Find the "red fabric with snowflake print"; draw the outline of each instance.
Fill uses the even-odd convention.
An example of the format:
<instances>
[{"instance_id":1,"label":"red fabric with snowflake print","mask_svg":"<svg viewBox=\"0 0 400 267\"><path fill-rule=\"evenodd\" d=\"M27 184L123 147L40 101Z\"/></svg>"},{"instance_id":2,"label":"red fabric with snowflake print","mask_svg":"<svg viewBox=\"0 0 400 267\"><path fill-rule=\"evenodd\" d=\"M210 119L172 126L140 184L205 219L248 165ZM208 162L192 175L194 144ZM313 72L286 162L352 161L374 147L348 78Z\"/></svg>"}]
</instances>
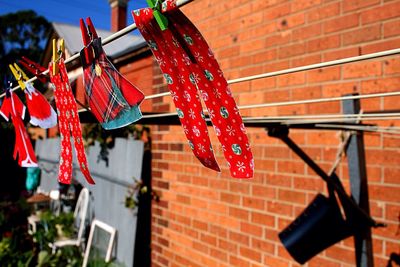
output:
<instances>
[{"instance_id":1,"label":"red fabric with snowflake print","mask_svg":"<svg viewBox=\"0 0 400 267\"><path fill-rule=\"evenodd\" d=\"M90 185L95 183L90 174L86 157L82 136L81 125L79 119L76 103L69 83L65 65L62 57L58 63L49 63L49 70L51 83L54 85L54 93L58 116L58 120L61 142L61 146L59 170L58 178L59 182L70 185L72 177L72 167L73 163L72 156L71 133L72 136L79 165L81 171ZM52 70L52 64L58 64L59 70L58 75L53 75Z\"/></svg>"},{"instance_id":2,"label":"red fabric with snowflake print","mask_svg":"<svg viewBox=\"0 0 400 267\"><path fill-rule=\"evenodd\" d=\"M254 169L254 161L242 119L226 80L210 48L198 30L184 15L176 6L175 1L164 1L163 6L163 14L168 18L169 24L167 30L162 32L153 16L153 9L147 8L133 11L132 14L138 28L150 47L165 77L180 119L184 131L194 154L204 166L219 171L219 167L214 156L200 99L198 95L199 93L207 107L208 113L224 152L232 177L239 178L252 178Z\"/></svg>"}]
</instances>

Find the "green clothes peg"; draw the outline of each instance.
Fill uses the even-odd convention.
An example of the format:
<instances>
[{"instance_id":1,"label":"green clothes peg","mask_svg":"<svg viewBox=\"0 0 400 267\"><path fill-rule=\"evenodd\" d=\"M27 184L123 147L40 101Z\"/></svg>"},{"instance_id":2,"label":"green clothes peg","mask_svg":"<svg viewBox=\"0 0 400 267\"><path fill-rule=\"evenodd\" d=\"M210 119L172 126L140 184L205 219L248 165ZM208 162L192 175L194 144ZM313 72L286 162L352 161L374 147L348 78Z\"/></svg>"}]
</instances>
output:
<instances>
[{"instance_id":1,"label":"green clothes peg","mask_svg":"<svg viewBox=\"0 0 400 267\"><path fill-rule=\"evenodd\" d=\"M159 26L162 31L166 30L168 27L168 19L162 14L160 10L161 2L160 0L146 0L147 3L149 7L153 9L153 15Z\"/></svg>"}]
</instances>

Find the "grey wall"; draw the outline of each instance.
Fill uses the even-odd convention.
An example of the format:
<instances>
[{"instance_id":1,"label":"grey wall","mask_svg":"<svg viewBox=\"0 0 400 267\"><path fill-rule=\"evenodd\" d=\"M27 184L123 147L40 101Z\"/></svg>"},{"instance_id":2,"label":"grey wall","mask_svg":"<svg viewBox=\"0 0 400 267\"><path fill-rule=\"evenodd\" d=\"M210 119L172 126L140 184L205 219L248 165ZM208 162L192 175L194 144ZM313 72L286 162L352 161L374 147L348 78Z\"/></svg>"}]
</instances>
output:
<instances>
[{"instance_id":1,"label":"grey wall","mask_svg":"<svg viewBox=\"0 0 400 267\"><path fill-rule=\"evenodd\" d=\"M128 186L133 185L134 181L133 178L140 179L143 156L143 142L118 138L117 137L114 148L109 150L109 164L108 168L103 160L97 162L97 158L100 150L98 143L86 150L91 173L96 182L96 186L87 184L83 176L77 168L76 171L76 177L79 182L88 187L92 194L93 200L91 204L94 210L94 217L114 227L118 230L118 241L116 254L118 261L122 262L127 266L133 266L133 257L136 228L136 213L124 207L124 200L128 190ZM41 168L47 170L42 172L41 189L48 191L52 189L56 189L58 185L57 180L58 166L53 162L58 162L59 158L59 139L47 139L45 140L38 140L36 144L36 151L39 158Z\"/></svg>"}]
</instances>

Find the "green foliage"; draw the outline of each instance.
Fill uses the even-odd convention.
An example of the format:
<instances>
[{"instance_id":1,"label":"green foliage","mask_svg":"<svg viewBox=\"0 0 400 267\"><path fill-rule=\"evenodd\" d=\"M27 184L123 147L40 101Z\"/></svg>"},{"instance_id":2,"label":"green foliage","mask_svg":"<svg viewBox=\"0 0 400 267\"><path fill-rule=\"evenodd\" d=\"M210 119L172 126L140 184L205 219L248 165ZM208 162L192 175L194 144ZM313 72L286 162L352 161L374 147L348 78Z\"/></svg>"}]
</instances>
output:
<instances>
[{"instance_id":1,"label":"green foliage","mask_svg":"<svg viewBox=\"0 0 400 267\"><path fill-rule=\"evenodd\" d=\"M43 250L38 254L37 267L78 267L82 266L82 256L79 248L73 246L69 246L60 249L54 254L47 250Z\"/></svg>"},{"instance_id":2,"label":"green foliage","mask_svg":"<svg viewBox=\"0 0 400 267\"><path fill-rule=\"evenodd\" d=\"M27 232L27 217L29 213L29 207L23 198L16 202L0 202L0 209L0 266L8 267L12 267L16 266L19 267L32 266L32 261L34 257L34 246L31 238Z\"/></svg>"},{"instance_id":3,"label":"green foliage","mask_svg":"<svg viewBox=\"0 0 400 267\"><path fill-rule=\"evenodd\" d=\"M107 263L102 259L92 259L94 260L90 260L87 265L89 267L123 267L126 265L112 261Z\"/></svg>"},{"instance_id":4,"label":"green foliage","mask_svg":"<svg viewBox=\"0 0 400 267\"><path fill-rule=\"evenodd\" d=\"M38 227L37 231L34 234L34 238L39 245L41 249L46 249L48 244L53 242L61 233L65 237L72 237L74 233L74 225L73 227L74 220L73 213L62 213L58 216L53 215L50 211L44 211L40 216L40 222L43 227Z\"/></svg>"},{"instance_id":5,"label":"green foliage","mask_svg":"<svg viewBox=\"0 0 400 267\"><path fill-rule=\"evenodd\" d=\"M4 79L4 74L9 73L8 64L12 63L23 56L26 56L35 61L39 61L42 54L43 54L45 42L49 36L51 24L43 17L37 15L33 10L26 10L13 13L11 13L0 16L0 63L0 78L2 83Z\"/></svg>"},{"instance_id":6,"label":"green foliage","mask_svg":"<svg viewBox=\"0 0 400 267\"><path fill-rule=\"evenodd\" d=\"M158 202L159 200L159 195L154 191L150 191L149 188L140 181L136 179L134 179L134 185L129 188L126 196L125 197L125 201L124 203L126 208L133 210L135 210L139 203L139 200L141 196L150 195L152 199Z\"/></svg>"}]
</instances>

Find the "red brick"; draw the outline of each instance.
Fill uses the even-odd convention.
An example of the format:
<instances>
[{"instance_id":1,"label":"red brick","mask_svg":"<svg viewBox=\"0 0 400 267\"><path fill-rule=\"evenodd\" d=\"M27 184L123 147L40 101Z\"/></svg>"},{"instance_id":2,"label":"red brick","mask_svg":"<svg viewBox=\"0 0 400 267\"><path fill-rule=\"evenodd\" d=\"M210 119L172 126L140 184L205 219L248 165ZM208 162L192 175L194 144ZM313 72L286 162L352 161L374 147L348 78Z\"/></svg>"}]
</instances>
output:
<instances>
[{"instance_id":1,"label":"red brick","mask_svg":"<svg viewBox=\"0 0 400 267\"><path fill-rule=\"evenodd\" d=\"M262 258L261 253L259 252L254 251L254 250L243 247L241 247L240 250L240 255L244 257L254 261L261 262Z\"/></svg>"},{"instance_id":2,"label":"red brick","mask_svg":"<svg viewBox=\"0 0 400 267\"><path fill-rule=\"evenodd\" d=\"M340 45L340 35L333 35L325 37L315 39L308 41L307 46L307 52L311 53L312 52L325 50L339 47Z\"/></svg>"},{"instance_id":3,"label":"red brick","mask_svg":"<svg viewBox=\"0 0 400 267\"><path fill-rule=\"evenodd\" d=\"M262 199L257 199L253 197L243 197L243 206L246 207L254 209L263 210L265 205L264 200Z\"/></svg>"},{"instance_id":4,"label":"red brick","mask_svg":"<svg viewBox=\"0 0 400 267\"><path fill-rule=\"evenodd\" d=\"M236 256L230 255L229 264L230 262L231 266L242 267L250 267L250 264L248 260L247 259L243 259L239 258Z\"/></svg>"},{"instance_id":5,"label":"red brick","mask_svg":"<svg viewBox=\"0 0 400 267\"><path fill-rule=\"evenodd\" d=\"M240 228L241 232L258 237L262 235L263 230L262 227L253 224L242 222Z\"/></svg>"},{"instance_id":6,"label":"red brick","mask_svg":"<svg viewBox=\"0 0 400 267\"><path fill-rule=\"evenodd\" d=\"M308 99L320 98L321 96L321 87L319 86L308 86L310 87L297 88L293 89L291 93L293 99L297 100Z\"/></svg>"},{"instance_id":7,"label":"red brick","mask_svg":"<svg viewBox=\"0 0 400 267\"><path fill-rule=\"evenodd\" d=\"M399 203L400 201L400 194L398 193L399 187L389 186L371 185L369 186L370 198L372 200L378 200L382 201L395 202Z\"/></svg>"},{"instance_id":8,"label":"red brick","mask_svg":"<svg viewBox=\"0 0 400 267\"><path fill-rule=\"evenodd\" d=\"M322 24L318 23L314 23L316 24L309 25L293 30L292 36L292 40L295 41L300 40L298 41L303 41L309 38L315 37L316 36L320 34L322 30Z\"/></svg>"},{"instance_id":9,"label":"red brick","mask_svg":"<svg viewBox=\"0 0 400 267\"><path fill-rule=\"evenodd\" d=\"M299 85L304 84L306 79L305 76L306 76L305 73L299 72L301 73L296 73L287 75L283 75L278 77L278 86L282 87L294 85Z\"/></svg>"},{"instance_id":10,"label":"red brick","mask_svg":"<svg viewBox=\"0 0 400 267\"><path fill-rule=\"evenodd\" d=\"M307 73L308 81L308 82L313 83L315 83L325 81L331 81L338 80L340 77L340 67L331 67L327 68L320 69L314 70L312 70Z\"/></svg>"},{"instance_id":11,"label":"red brick","mask_svg":"<svg viewBox=\"0 0 400 267\"><path fill-rule=\"evenodd\" d=\"M229 239L235 242L243 245L247 245L248 247L250 240L248 236L249 235L247 235L240 233L230 231L229 234Z\"/></svg>"},{"instance_id":12,"label":"red brick","mask_svg":"<svg viewBox=\"0 0 400 267\"><path fill-rule=\"evenodd\" d=\"M228 253L221 250L213 249L214 248L210 249L210 256L214 258L218 259L222 261L227 261L228 257Z\"/></svg>"},{"instance_id":13,"label":"red brick","mask_svg":"<svg viewBox=\"0 0 400 267\"><path fill-rule=\"evenodd\" d=\"M346 12L352 11L375 5L380 3L380 0L353 0L351 1L344 1L343 4L343 10Z\"/></svg>"},{"instance_id":14,"label":"red brick","mask_svg":"<svg viewBox=\"0 0 400 267\"><path fill-rule=\"evenodd\" d=\"M344 33L343 36L343 45L348 45L362 43L370 41L377 40L381 38L381 25L375 25L367 27Z\"/></svg>"},{"instance_id":15,"label":"red brick","mask_svg":"<svg viewBox=\"0 0 400 267\"><path fill-rule=\"evenodd\" d=\"M373 42L375 43L365 45L361 47L361 53L363 54L367 54L384 51L398 48L398 44L400 40L400 38L395 38L397 39L392 39L386 40L379 42Z\"/></svg>"},{"instance_id":16,"label":"red brick","mask_svg":"<svg viewBox=\"0 0 400 267\"><path fill-rule=\"evenodd\" d=\"M297 13L299 14L292 15L285 18L283 18L277 21L277 25L276 28L281 31L296 27L305 23L305 15L301 13Z\"/></svg>"},{"instance_id":17,"label":"red brick","mask_svg":"<svg viewBox=\"0 0 400 267\"><path fill-rule=\"evenodd\" d=\"M249 211L244 209L231 207L229 209L229 215L237 218L243 220L248 220L249 216Z\"/></svg>"},{"instance_id":18,"label":"red brick","mask_svg":"<svg viewBox=\"0 0 400 267\"><path fill-rule=\"evenodd\" d=\"M344 79L355 78L367 77L368 78L372 76L378 76L382 74L382 63L380 62L375 61L373 62L367 62L348 64L343 66L343 77Z\"/></svg>"},{"instance_id":19,"label":"red brick","mask_svg":"<svg viewBox=\"0 0 400 267\"><path fill-rule=\"evenodd\" d=\"M399 74L400 72L400 60L397 58L391 58L393 59L388 59L384 61L384 73L387 74Z\"/></svg>"},{"instance_id":20,"label":"red brick","mask_svg":"<svg viewBox=\"0 0 400 267\"><path fill-rule=\"evenodd\" d=\"M256 212L252 212L251 215L251 221L256 224L259 224L264 226L268 226L274 228L275 226L275 220L274 216L273 216L266 214Z\"/></svg>"},{"instance_id":21,"label":"red brick","mask_svg":"<svg viewBox=\"0 0 400 267\"><path fill-rule=\"evenodd\" d=\"M350 57L359 56L360 54L360 49L357 47L350 47L352 48L336 49L334 51L326 52L324 55L324 61L328 61L346 58Z\"/></svg>"},{"instance_id":22,"label":"red brick","mask_svg":"<svg viewBox=\"0 0 400 267\"><path fill-rule=\"evenodd\" d=\"M286 58L304 54L306 49L305 44L303 43L298 43L300 44L295 44L279 48L279 58Z\"/></svg>"},{"instance_id":23,"label":"red brick","mask_svg":"<svg viewBox=\"0 0 400 267\"><path fill-rule=\"evenodd\" d=\"M268 20L272 20L286 15L290 14L291 10L291 7L289 3L284 3L280 5L269 9L264 11L265 13L265 19Z\"/></svg>"},{"instance_id":24,"label":"red brick","mask_svg":"<svg viewBox=\"0 0 400 267\"><path fill-rule=\"evenodd\" d=\"M391 18L400 16L400 4L396 1L397 2L385 4L375 8L371 9L368 10L361 13L361 22L364 24L380 21Z\"/></svg>"},{"instance_id":25,"label":"red brick","mask_svg":"<svg viewBox=\"0 0 400 267\"><path fill-rule=\"evenodd\" d=\"M292 190L286 190L280 189L278 192L279 199L283 201L288 202L299 204L305 204L306 196L306 194L302 192L296 192Z\"/></svg>"},{"instance_id":26,"label":"red brick","mask_svg":"<svg viewBox=\"0 0 400 267\"><path fill-rule=\"evenodd\" d=\"M383 30L384 36L385 38L388 37L396 36L400 34L400 20L394 20L396 21L391 21L384 23Z\"/></svg>"},{"instance_id":27,"label":"red brick","mask_svg":"<svg viewBox=\"0 0 400 267\"><path fill-rule=\"evenodd\" d=\"M361 86L362 90L362 93L367 94L365 93L370 93L385 92L394 91L398 90L398 85L400 81L400 77L395 77L393 78L379 78L362 82Z\"/></svg>"},{"instance_id":28,"label":"red brick","mask_svg":"<svg viewBox=\"0 0 400 267\"><path fill-rule=\"evenodd\" d=\"M259 186L254 185L252 191L252 195L256 196L257 197L261 197L267 199L274 199L277 197L276 193L276 189L269 186Z\"/></svg>"},{"instance_id":29,"label":"red brick","mask_svg":"<svg viewBox=\"0 0 400 267\"><path fill-rule=\"evenodd\" d=\"M338 15L340 12L340 2L336 2L336 3L327 4L307 12L309 21L315 21L324 19L332 17Z\"/></svg>"},{"instance_id":30,"label":"red brick","mask_svg":"<svg viewBox=\"0 0 400 267\"><path fill-rule=\"evenodd\" d=\"M399 185L400 183L400 169L395 168L391 167L392 168L385 168L384 171L384 180L385 184L395 184Z\"/></svg>"},{"instance_id":31,"label":"red brick","mask_svg":"<svg viewBox=\"0 0 400 267\"><path fill-rule=\"evenodd\" d=\"M329 20L324 23L324 32L327 33L335 32L355 27L359 25L359 14L350 14L341 17L337 17L333 19Z\"/></svg>"},{"instance_id":32,"label":"red brick","mask_svg":"<svg viewBox=\"0 0 400 267\"><path fill-rule=\"evenodd\" d=\"M291 11L294 12L296 12L304 10L315 6L321 3L323 1L319 0L296 0L292 1Z\"/></svg>"}]
</instances>

